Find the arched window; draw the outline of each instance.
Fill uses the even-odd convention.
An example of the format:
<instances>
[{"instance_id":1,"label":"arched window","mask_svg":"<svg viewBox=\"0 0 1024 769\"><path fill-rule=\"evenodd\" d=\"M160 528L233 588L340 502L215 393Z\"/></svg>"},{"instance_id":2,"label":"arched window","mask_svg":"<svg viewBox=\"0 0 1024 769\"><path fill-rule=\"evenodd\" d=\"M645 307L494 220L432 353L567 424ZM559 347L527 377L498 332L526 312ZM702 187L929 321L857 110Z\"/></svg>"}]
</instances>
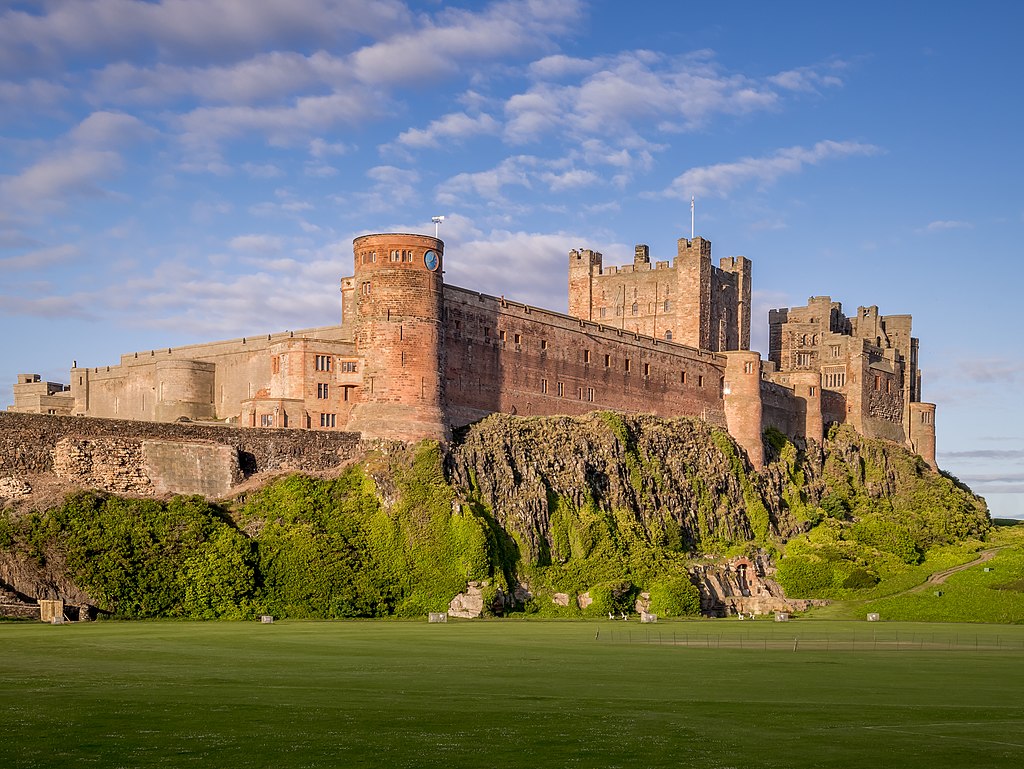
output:
<instances>
[{"instance_id":1,"label":"arched window","mask_svg":"<svg viewBox=\"0 0 1024 769\"><path fill-rule=\"evenodd\" d=\"M665 339L669 341L671 341L673 335L671 330L669 330L665 332Z\"/></svg>"},{"instance_id":2,"label":"arched window","mask_svg":"<svg viewBox=\"0 0 1024 769\"><path fill-rule=\"evenodd\" d=\"M639 307L637 302L632 303L632 315L637 315L638 313L638 309Z\"/></svg>"}]
</instances>

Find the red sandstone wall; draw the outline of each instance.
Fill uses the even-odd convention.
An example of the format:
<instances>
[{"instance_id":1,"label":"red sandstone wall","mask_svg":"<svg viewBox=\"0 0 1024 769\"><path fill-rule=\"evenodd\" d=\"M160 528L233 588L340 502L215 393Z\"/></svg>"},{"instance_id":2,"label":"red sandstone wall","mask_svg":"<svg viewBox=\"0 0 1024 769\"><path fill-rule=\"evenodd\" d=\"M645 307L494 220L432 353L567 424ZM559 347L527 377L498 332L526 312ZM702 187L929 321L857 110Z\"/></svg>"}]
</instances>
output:
<instances>
[{"instance_id":1,"label":"red sandstone wall","mask_svg":"<svg viewBox=\"0 0 1024 769\"><path fill-rule=\"evenodd\" d=\"M543 310L454 287L445 286L445 399L449 420L456 427L497 411L522 415L577 414L600 409L653 413L662 416L694 416L724 426L724 415L720 387L725 361L723 357Z\"/></svg>"}]
</instances>

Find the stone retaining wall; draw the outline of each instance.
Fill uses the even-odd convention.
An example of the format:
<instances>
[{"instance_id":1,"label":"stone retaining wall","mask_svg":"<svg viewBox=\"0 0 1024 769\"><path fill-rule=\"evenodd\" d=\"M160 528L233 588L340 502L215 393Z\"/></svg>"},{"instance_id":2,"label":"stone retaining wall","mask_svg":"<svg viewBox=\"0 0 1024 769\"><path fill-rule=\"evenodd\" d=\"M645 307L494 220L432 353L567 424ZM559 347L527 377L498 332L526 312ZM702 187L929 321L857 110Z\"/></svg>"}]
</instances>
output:
<instances>
[{"instance_id":1,"label":"stone retaining wall","mask_svg":"<svg viewBox=\"0 0 1024 769\"><path fill-rule=\"evenodd\" d=\"M0 412L0 475L28 475L56 473L54 450L62 440L73 439L81 447L83 441L106 441L111 449L117 444L125 462L141 464L142 442L150 443L152 457L161 453L156 442L219 445L233 448L237 453L241 473L246 476L267 470L293 470L316 471L334 468L357 455L362 445L358 433L233 427L180 423L161 423L93 418Z\"/></svg>"}]
</instances>

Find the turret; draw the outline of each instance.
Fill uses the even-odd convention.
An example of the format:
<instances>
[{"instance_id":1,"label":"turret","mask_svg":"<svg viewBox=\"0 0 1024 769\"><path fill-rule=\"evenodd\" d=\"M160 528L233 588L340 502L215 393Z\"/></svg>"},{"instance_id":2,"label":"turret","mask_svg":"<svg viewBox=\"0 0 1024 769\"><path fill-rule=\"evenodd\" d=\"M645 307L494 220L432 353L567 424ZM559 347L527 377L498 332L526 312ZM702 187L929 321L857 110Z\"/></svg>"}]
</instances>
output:
<instances>
[{"instance_id":1,"label":"turret","mask_svg":"<svg viewBox=\"0 0 1024 769\"><path fill-rule=\"evenodd\" d=\"M411 234L375 234L355 238L354 307L357 350L361 358L361 392L348 424L348 429L362 432L364 437L411 441L427 438L445 440L448 431L444 415L442 376L443 365L442 292L443 240L428 236Z\"/></svg>"},{"instance_id":2,"label":"turret","mask_svg":"<svg viewBox=\"0 0 1024 769\"><path fill-rule=\"evenodd\" d=\"M683 344L706 350L711 348L711 242L699 237L692 239L680 238L677 244L677 257L675 263L678 281L678 294L681 307L688 307L689 311L679 316L677 323L678 335L674 340Z\"/></svg>"},{"instance_id":3,"label":"turret","mask_svg":"<svg viewBox=\"0 0 1024 769\"><path fill-rule=\"evenodd\" d=\"M726 421L729 432L736 441L746 452L753 467L758 470L763 469L764 455L762 439L762 425L763 409L761 395L761 364L760 353L752 351L725 352L727 360L723 388L723 398Z\"/></svg>"},{"instance_id":4,"label":"turret","mask_svg":"<svg viewBox=\"0 0 1024 769\"><path fill-rule=\"evenodd\" d=\"M603 257L601 253L588 249L573 249L569 253L568 312L571 316L587 320L592 320L593 296L593 275L601 273Z\"/></svg>"}]
</instances>

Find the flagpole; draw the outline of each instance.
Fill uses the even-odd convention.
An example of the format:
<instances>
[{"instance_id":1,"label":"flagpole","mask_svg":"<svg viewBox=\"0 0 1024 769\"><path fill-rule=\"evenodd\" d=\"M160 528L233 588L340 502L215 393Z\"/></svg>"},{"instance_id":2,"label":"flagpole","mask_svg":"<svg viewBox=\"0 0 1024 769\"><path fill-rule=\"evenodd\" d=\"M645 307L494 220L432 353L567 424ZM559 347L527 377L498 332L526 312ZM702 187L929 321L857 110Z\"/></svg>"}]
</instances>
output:
<instances>
[{"instance_id":1,"label":"flagpole","mask_svg":"<svg viewBox=\"0 0 1024 769\"><path fill-rule=\"evenodd\" d=\"M695 234L694 227L694 216L695 202L695 198L693 195L691 198L691 240L693 239Z\"/></svg>"}]
</instances>

